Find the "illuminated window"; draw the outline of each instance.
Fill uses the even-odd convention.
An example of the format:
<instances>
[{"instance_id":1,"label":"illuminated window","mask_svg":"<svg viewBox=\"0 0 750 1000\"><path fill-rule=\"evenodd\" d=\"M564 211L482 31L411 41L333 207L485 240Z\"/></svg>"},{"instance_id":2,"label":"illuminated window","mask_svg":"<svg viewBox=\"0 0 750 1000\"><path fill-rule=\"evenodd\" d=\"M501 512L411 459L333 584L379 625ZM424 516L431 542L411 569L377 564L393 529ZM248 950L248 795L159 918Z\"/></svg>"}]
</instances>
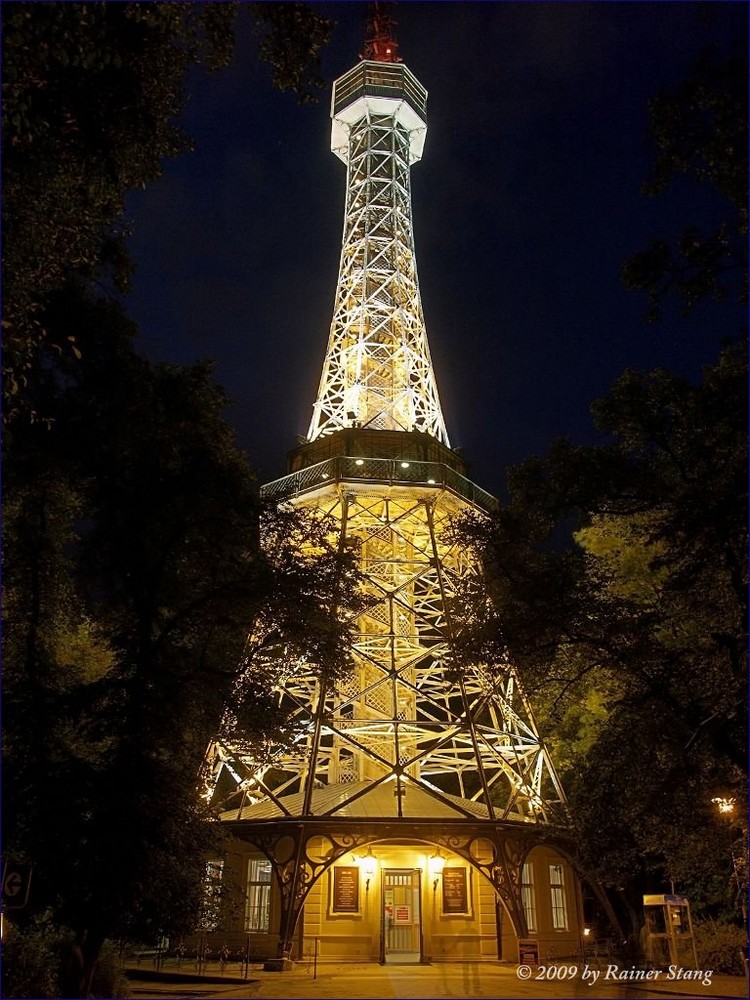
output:
<instances>
[{"instance_id":1,"label":"illuminated window","mask_svg":"<svg viewBox=\"0 0 750 1000\"><path fill-rule=\"evenodd\" d=\"M568 921L563 866L554 864L549 866L552 915L552 925L555 930L568 930Z\"/></svg>"},{"instance_id":2,"label":"illuminated window","mask_svg":"<svg viewBox=\"0 0 750 1000\"><path fill-rule=\"evenodd\" d=\"M269 930L269 916L272 868L269 861L252 859L248 863L247 894L247 902L245 928L246 932L264 932Z\"/></svg>"},{"instance_id":3,"label":"illuminated window","mask_svg":"<svg viewBox=\"0 0 750 1000\"><path fill-rule=\"evenodd\" d=\"M533 880L533 866L529 863L525 863L522 868L521 887L521 894L523 909L526 921L527 928L530 933L536 931L536 915L535 898Z\"/></svg>"}]
</instances>

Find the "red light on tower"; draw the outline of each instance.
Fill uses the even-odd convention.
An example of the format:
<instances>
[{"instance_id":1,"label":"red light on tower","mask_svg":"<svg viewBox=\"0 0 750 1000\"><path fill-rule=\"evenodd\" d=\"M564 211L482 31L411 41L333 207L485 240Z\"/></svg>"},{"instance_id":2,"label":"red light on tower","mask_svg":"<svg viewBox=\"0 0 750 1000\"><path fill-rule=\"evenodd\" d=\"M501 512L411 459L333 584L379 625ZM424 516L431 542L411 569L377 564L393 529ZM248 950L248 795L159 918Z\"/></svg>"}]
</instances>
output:
<instances>
[{"instance_id":1,"label":"red light on tower","mask_svg":"<svg viewBox=\"0 0 750 1000\"><path fill-rule=\"evenodd\" d=\"M363 59L382 62L402 62L401 58L398 54L398 43L395 37L396 22L392 14L393 2L373 2L368 5L368 12Z\"/></svg>"}]
</instances>

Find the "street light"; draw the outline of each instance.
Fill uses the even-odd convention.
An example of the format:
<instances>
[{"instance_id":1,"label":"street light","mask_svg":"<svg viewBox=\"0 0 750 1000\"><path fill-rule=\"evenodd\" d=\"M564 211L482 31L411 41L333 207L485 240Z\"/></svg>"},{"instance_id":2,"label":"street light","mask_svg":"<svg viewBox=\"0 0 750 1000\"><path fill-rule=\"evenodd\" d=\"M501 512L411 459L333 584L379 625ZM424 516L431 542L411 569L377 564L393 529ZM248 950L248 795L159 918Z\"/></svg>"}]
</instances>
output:
<instances>
[{"instance_id":1,"label":"street light","mask_svg":"<svg viewBox=\"0 0 750 1000\"><path fill-rule=\"evenodd\" d=\"M714 797L711 801L716 805L720 814L725 815L730 815L734 812L736 800L734 797L729 798L721 797Z\"/></svg>"},{"instance_id":2,"label":"street light","mask_svg":"<svg viewBox=\"0 0 750 1000\"><path fill-rule=\"evenodd\" d=\"M588 945L591 932L591 928L587 927L583 927L583 934L581 939L582 959L586 960L586 946Z\"/></svg>"},{"instance_id":3,"label":"street light","mask_svg":"<svg viewBox=\"0 0 750 1000\"><path fill-rule=\"evenodd\" d=\"M728 821L729 850L732 863L733 877L737 894L740 900L740 906L744 922L747 926L748 911L747 906L746 891L743 887L743 881L741 877L739 862L735 852L735 839L733 835L734 817L736 799L732 797L716 796L711 801L715 805L720 816Z\"/></svg>"}]
</instances>

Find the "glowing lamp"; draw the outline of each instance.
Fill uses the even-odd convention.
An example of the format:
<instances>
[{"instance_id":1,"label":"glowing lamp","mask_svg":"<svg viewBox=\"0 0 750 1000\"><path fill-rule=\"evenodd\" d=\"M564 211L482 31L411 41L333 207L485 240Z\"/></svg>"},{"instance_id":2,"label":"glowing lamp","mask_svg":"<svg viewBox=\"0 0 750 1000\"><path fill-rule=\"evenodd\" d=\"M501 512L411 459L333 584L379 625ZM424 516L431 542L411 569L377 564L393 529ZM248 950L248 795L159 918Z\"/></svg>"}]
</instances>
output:
<instances>
[{"instance_id":1,"label":"glowing lamp","mask_svg":"<svg viewBox=\"0 0 750 1000\"><path fill-rule=\"evenodd\" d=\"M367 893L369 891L370 883L374 877L377 870L377 860L373 854L370 845L367 855L363 856L360 861L360 866L365 879L365 887Z\"/></svg>"},{"instance_id":2,"label":"glowing lamp","mask_svg":"<svg viewBox=\"0 0 750 1000\"><path fill-rule=\"evenodd\" d=\"M715 797L711 801L716 805L720 814L729 814L733 812L735 807L735 798Z\"/></svg>"},{"instance_id":3,"label":"glowing lamp","mask_svg":"<svg viewBox=\"0 0 750 1000\"><path fill-rule=\"evenodd\" d=\"M433 892L435 892L445 864L445 859L438 848L435 854L429 860L429 868L430 876L433 881Z\"/></svg>"}]
</instances>

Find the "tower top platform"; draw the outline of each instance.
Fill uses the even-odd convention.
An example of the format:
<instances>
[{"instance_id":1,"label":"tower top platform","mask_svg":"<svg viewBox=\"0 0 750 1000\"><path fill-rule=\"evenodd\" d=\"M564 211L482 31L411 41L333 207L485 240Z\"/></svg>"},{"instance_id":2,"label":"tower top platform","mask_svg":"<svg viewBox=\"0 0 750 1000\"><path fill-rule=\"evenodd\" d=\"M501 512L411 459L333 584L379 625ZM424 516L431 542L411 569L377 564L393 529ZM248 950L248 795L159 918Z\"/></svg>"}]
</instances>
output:
<instances>
[{"instance_id":1,"label":"tower top platform","mask_svg":"<svg viewBox=\"0 0 750 1000\"><path fill-rule=\"evenodd\" d=\"M395 115L398 123L404 126L409 134L409 159L411 164L421 159L427 127L426 122L427 91L405 65L364 59L334 82L331 108L332 126L331 149L343 162L348 163L349 128L369 115Z\"/></svg>"}]
</instances>

